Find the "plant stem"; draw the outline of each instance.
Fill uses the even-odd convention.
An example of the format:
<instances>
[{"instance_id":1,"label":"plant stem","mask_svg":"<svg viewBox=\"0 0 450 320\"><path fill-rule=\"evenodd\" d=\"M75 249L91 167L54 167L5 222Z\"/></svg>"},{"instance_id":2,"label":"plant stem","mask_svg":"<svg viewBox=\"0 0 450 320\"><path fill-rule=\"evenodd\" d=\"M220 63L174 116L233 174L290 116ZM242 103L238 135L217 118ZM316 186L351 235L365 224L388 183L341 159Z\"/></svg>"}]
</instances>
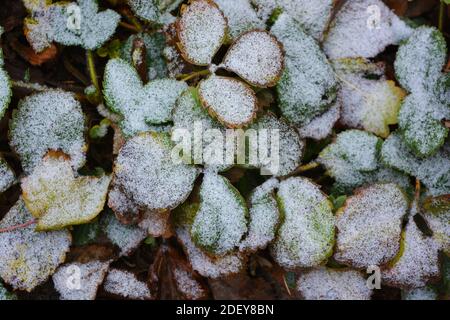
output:
<instances>
[{"instance_id":1,"label":"plant stem","mask_svg":"<svg viewBox=\"0 0 450 320\"><path fill-rule=\"evenodd\" d=\"M33 219L25 223L8 227L1 229L0 228L0 233L2 233L14 231L18 229L25 228L31 225L36 223L37 220Z\"/></svg>"},{"instance_id":2,"label":"plant stem","mask_svg":"<svg viewBox=\"0 0 450 320\"><path fill-rule=\"evenodd\" d=\"M441 32L442 32L444 28L444 24L446 8L446 4L441 0L440 3L439 14L439 18L438 27Z\"/></svg>"},{"instance_id":3,"label":"plant stem","mask_svg":"<svg viewBox=\"0 0 450 320\"><path fill-rule=\"evenodd\" d=\"M207 75L211 74L210 73L210 71L206 69L205 70L201 70L196 72L193 72L189 74L184 75L180 75L180 79L179 80L183 81L187 81L198 76Z\"/></svg>"},{"instance_id":4,"label":"plant stem","mask_svg":"<svg viewBox=\"0 0 450 320\"><path fill-rule=\"evenodd\" d=\"M121 26L131 31L138 32L140 31L136 26L125 22L120 21L119 24Z\"/></svg>"},{"instance_id":5,"label":"plant stem","mask_svg":"<svg viewBox=\"0 0 450 320\"><path fill-rule=\"evenodd\" d=\"M91 80L92 83L96 89L98 95L99 94L100 96L100 88L95 67L94 56L92 51L91 50L87 50L87 55L86 53L87 59L87 63Z\"/></svg>"},{"instance_id":6,"label":"plant stem","mask_svg":"<svg viewBox=\"0 0 450 320\"><path fill-rule=\"evenodd\" d=\"M308 171L316 168L319 167L320 164L316 162L311 162L298 168L297 172L299 173Z\"/></svg>"}]
</instances>

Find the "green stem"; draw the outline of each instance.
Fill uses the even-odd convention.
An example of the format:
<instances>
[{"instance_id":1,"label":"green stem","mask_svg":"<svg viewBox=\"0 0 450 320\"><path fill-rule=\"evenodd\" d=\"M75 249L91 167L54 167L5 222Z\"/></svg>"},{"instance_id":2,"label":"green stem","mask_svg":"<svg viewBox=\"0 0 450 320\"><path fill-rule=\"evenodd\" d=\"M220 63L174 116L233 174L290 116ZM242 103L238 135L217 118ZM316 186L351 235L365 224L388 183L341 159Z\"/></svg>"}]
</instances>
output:
<instances>
[{"instance_id":1,"label":"green stem","mask_svg":"<svg viewBox=\"0 0 450 320\"><path fill-rule=\"evenodd\" d=\"M199 71L184 75L180 75L180 76L179 80L183 81L187 81L195 77L205 75L209 75L210 73L210 71L206 69L207 70L203 70Z\"/></svg>"},{"instance_id":2,"label":"green stem","mask_svg":"<svg viewBox=\"0 0 450 320\"><path fill-rule=\"evenodd\" d=\"M438 27L441 32L443 31L444 27L445 14L446 8L446 4L441 0L440 4L439 13L439 18Z\"/></svg>"},{"instance_id":3,"label":"green stem","mask_svg":"<svg viewBox=\"0 0 450 320\"><path fill-rule=\"evenodd\" d=\"M297 172L299 173L308 171L316 168L319 167L320 164L316 162L311 162L298 168Z\"/></svg>"},{"instance_id":4,"label":"green stem","mask_svg":"<svg viewBox=\"0 0 450 320\"><path fill-rule=\"evenodd\" d=\"M98 95L99 94L101 93L100 88L95 67L94 56L92 51L91 50L87 50L87 63L91 80L92 83L96 89Z\"/></svg>"}]
</instances>

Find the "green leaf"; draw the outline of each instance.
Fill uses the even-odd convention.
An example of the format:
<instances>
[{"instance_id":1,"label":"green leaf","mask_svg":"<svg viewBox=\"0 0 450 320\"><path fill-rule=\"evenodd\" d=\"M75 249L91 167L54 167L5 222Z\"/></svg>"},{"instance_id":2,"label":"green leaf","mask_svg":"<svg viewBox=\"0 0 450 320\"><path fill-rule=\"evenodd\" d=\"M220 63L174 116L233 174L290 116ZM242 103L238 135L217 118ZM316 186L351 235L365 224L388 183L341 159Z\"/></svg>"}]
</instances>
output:
<instances>
[{"instance_id":1,"label":"green leaf","mask_svg":"<svg viewBox=\"0 0 450 320\"><path fill-rule=\"evenodd\" d=\"M13 293L11 293L3 287L2 283L0 281L0 301L15 300L17 300L17 296Z\"/></svg>"},{"instance_id":2,"label":"green leaf","mask_svg":"<svg viewBox=\"0 0 450 320\"><path fill-rule=\"evenodd\" d=\"M275 260L284 268L311 267L317 266L325 261L331 256L333 248L335 231L334 230L334 218L332 210L332 205L325 195L320 190L317 186L305 178L296 177L281 181L277 194L278 207L281 213L282 220L277 237L271 246L271 253Z\"/></svg>"},{"instance_id":3,"label":"green leaf","mask_svg":"<svg viewBox=\"0 0 450 320\"><path fill-rule=\"evenodd\" d=\"M107 104L110 109L122 117L119 123L123 133L127 137L132 137L138 133L147 131L151 129L151 125L160 125L169 122L172 118L171 113L177 99L180 95L187 87L185 83L170 79L161 79L152 81L144 86L136 71L128 62L120 59L111 59L107 64L105 71L104 84L104 96Z\"/></svg>"},{"instance_id":4,"label":"green leaf","mask_svg":"<svg viewBox=\"0 0 450 320\"><path fill-rule=\"evenodd\" d=\"M227 179L212 172L205 172L200 190L200 205L193 222L191 232L192 238L197 245L211 254L218 256L222 256L232 252L239 244L243 236L247 230L247 224L248 210L246 206L245 201L239 193L231 184Z\"/></svg>"},{"instance_id":5,"label":"green leaf","mask_svg":"<svg viewBox=\"0 0 450 320\"><path fill-rule=\"evenodd\" d=\"M444 252L448 255L450 255L450 196L449 194L437 197L431 197L427 198L423 204L423 216L426 221L428 226L433 232L433 237L437 242L441 244Z\"/></svg>"},{"instance_id":6,"label":"green leaf","mask_svg":"<svg viewBox=\"0 0 450 320\"><path fill-rule=\"evenodd\" d=\"M98 219L94 219L92 222L84 224L74 226L72 234L73 238L73 244L76 246L83 246L89 244L94 243L98 236L100 232L100 224Z\"/></svg>"},{"instance_id":7,"label":"green leaf","mask_svg":"<svg viewBox=\"0 0 450 320\"><path fill-rule=\"evenodd\" d=\"M68 226L81 224L89 222L95 218L103 209L106 199L111 177L106 175L99 178L85 176L75 177L73 170L68 159L64 154L56 152L51 152L45 156L41 164L36 167L31 174L21 180L23 199L33 216L38 219L36 229L40 231L61 229Z\"/></svg>"}]
</instances>

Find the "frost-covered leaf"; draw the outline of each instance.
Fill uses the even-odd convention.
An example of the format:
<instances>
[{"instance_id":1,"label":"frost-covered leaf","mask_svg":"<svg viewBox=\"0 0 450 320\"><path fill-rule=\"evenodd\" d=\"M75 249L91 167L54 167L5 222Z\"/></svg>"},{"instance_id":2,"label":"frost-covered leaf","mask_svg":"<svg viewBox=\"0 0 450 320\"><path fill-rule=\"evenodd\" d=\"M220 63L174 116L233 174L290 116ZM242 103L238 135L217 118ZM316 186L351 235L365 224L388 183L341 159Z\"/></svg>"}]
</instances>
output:
<instances>
[{"instance_id":1,"label":"frost-covered leaf","mask_svg":"<svg viewBox=\"0 0 450 320\"><path fill-rule=\"evenodd\" d=\"M177 285L179 292L184 295L185 299L193 300L197 300L203 298L206 294L204 289L199 282L195 279L191 273L184 269L180 267L173 269L173 275Z\"/></svg>"},{"instance_id":2,"label":"frost-covered leaf","mask_svg":"<svg viewBox=\"0 0 450 320\"><path fill-rule=\"evenodd\" d=\"M190 232L186 226L177 228L176 233L178 238L182 244L184 249L193 269L197 271L202 276L214 279L219 278L238 273L245 267L245 258L239 253L234 253L220 257L212 258L210 257L195 245L191 238Z\"/></svg>"},{"instance_id":3,"label":"frost-covered leaf","mask_svg":"<svg viewBox=\"0 0 450 320\"><path fill-rule=\"evenodd\" d=\"M243 79L254 86L263 87L273 87L279 80L283 70L284 59L282 47L276 38L265 30L254 30L242 34L230 47L223 61L222 67L237 74Z\"/></svg>"},{"instance_id":4,"label":"frost-covered leaf","mask_svg":"<svg viewBox=\"0 0 450 320\"><path fill-rule=\"evenodd\" d=\"M166 40L164 34L160 33L155 33L151 34L145 33L139 33L141 34L132 35L126 40L121 49L121 57L129 63L132 64L132 59L133 43L136 38L142 39L146 49L146 62L148 69L148 79L151 80L167 78L168 74L168 71L166 63L163 52L166 46Z\"/></svg>"},{"instance_id":5,"label":"frost-covered leaf","mask_svg":"<svg viewBox=\"0 0 450 320\"><path fill-rule=\"evenodd\" d=\"M366 130L384 138L390 134L389 125L397 124L397 118L401 103L406 94L403 89L396 86L394 81L386 80L384 73L384 66L380 67L365 60L361 59L344 59L335 61L334 66L341 82L341 88L339 92L340 101L342 101L342 109L340 122L347 127ZM371 78L373 75L375 79Z\"/></svg>"},{"instance_id":6,"label":"frost-covered leaf","mask_svg":"<svg viewBox=\"0 0 450 320\"><path fill-rule=\"evenodd\" d=\"M177 164L172 160L171 151L173 146L168 135L164 133L143 133L127 141L120 151L115 163L113 185L108 204L116 213L126 213L130 208L148 210L163 210L175 208L187 198L193 187L194 182L198 174L198 169L192 166L181 163ZM115 193L114 198L111 198L111 193Z\"/></svg>"},{"instance_id":7,"label":"frost-covered leaf","mask_svg":"<svg viewBox=\"0 0 450 320\"><path fill-rule=\"evenodd\" d=\"M259 152L259 159L260 163L256 165L264 170L264 174L270 174L276 176L285 176L291 173L300 166L305 146L304 142L300 137L296 130L283 120L270 113L266 113L255 121L249 128L257 130L259 135L258 140L259 148L266 142L269 151L264 160L263 152ZM256 154L256 146L250 144L248 148ZM267 140L264 139L263 130L267 130ZM273 139L277 137L278 133L278 148L276 143Z\"/></svg>"},{"instance_id":8,"label":"frost-covered leaf","mask_svg":"<svg viewBox=\"0 0 450 320\"><path fill-rule=\"evenodd\" d=\"M326 260L332 253L335 232L334 229L334 218L332 210L332 205L324 193L317 186L306 178L294 177L281 182L277 194L277 199L282 218L282 223L278 231L278 235L271 247L271 253L274 258L281 266L286 268L311 267L317 266Z\"/></svg>"},{"instance_id":9,"label":"frost-covered leaf","mask_svg":"<svg viewBox=\"0 0 450 320\"><path fill-rule=\"evenodd\" d=\"M102 229L104 233L110 241L120 249L120 256L127 256L131 254L142 242L147 236L147 232L141 228L137 226L133 225L126 225L121 223L115 216L111 214L107 214L102 218L101 223Z\"/></svg>"},{"instance_id":10,"label":"frost-covered leaf","mask_svg":"<svg viewBox=\"0 0 450 320\"><path fill-rule=\"evenodd\" d=\"M4 192L6 190L14 184L16 180L15 175L13 171L5 160L1 157L0 158L0 193Z\"/></svg>"},{"instance_id":11,"label":"frost-covered leaf","mask_svg":"<svg viewBox=\"0 0 450 320\"><path fill-rule=\"evenodd\" d=\"M321 267L300 274L297 284L297 290L304 299L309 300L371 300L372 290L368 288L366 279L364 277L361 273L355 270L343 269L333 269Z\"/></svg>"},{"instance_id":12,"label":"frost-covered leaf","mask_svg":"<svg viewBox=\"0 0 450 320\"><path fill-rule=\"evenodd\" d=\"M283 45L285 52L285 68L282 76L277 86L279 105L283 115L291 122L300 127L307 125L316 117L321 115L331 107L336 99L337 87L337 82L332 68L327 59L314 39L306 34L302 29L300 25L287 14L281 14L272 28L271 31Z\"/></svg>"},{"instance_id":13,"label":"frost-covered leaf","mask_svg":"<svg viewBox=\"0 0 450 320\"><path fill-rule=\"evenodd\" d=\"M45 232L36 232L33 225L7 232L0 233L0 271L0 277L7 283L11 285L14 289L31 291L37 286L46 281L49 276L53 274L58 266L64 262L66 254L69 250L71 242L71 236L68 230ZM28 212L22 199L19 199L16 203L6 215L0 223L0 229L11 227L27 223L33 220L33 216Z\"/></svg>"},{"instance_id":14,"label":"frost-covered leaf","mask_svg":"<svg viewBox=\"0 0 450 320\"><path fill-rule=\"evenodd\" d=\"M245 201L239 193L226 178L211 172L206 172L203 177L203 181L200 190L200 205L193 222L191 230L192 238L197 245L206 251L216 256L222 256L231 252L238 246L243 236L247 231L247 220L248 212Z\"/></svg>"},{"instance_id":15,"label":"frost-covered leaf","mask_svg":"<svg viewBox=\"0 0 450 320\"><path fill-rule=\"evenodd\" d=\"M160 79L151 81L144 86L136 70L126 61L119 59L111 59L108 63L105 70L104 87L104 94L108 107L114 112L120 115L121 119L119 123L122 131L126 137L130 137L138 133L147 131L151 129L151 125L159 125L167 123L172 119L171 114L177 98L188 87L185 83L170 79Z\"/></svg>"},{"instance_id":16,"label":"frost-covered leaf","mask_svg":"<svg viewBox=\"0 0 450 320\"><path fill-rule=\"evenodd\" d=\"M433 156L423 159L416 157L404 143L400 135L397 132L390 135L388 139L383 144L381 152L381 159L386 165L416 177L427 187L428 194L436 196L450 193L450 146L446 146Z\"/></svg>"},{"instance_id":17,"label":"frost-covered leaf","mask_svg":"<svg viewBox=\"0 0 450 320\"><path fill-rule=\"evenodd\" d=\"M7 73L3 68L4 61L3 60L3 53L1 47L0 49L0 119L2 118L10 101L12 93L11 89L10 80L10 79ZM0 25L0 38L3 32L3 29Z\"/></svg>"},{"instance_id":18,"label":"frost-covered leaf","mask_svg":"<svg viewBox=\"0 0 450 320\"><path fill-rule=\"evenodd\" d=\"M15 294L13 293L11 293L5 288L4 287L0 281L0 301L17 300L17 298Z\"/></svg>"},{"instance_id":19,"label":"frost-covered leaf","mask_svg":"<svg viewBox=\"0 0 450 320\"><path fill-rule=\"evenodd\" d=\"M110 262L90 261L92 262L82 263L75 262L66 264L58 268L57 272L53 276L52 278L55 288L60 295L60 300L94 300L96 297L98 288L103 281L109 268ZM78 275L80 277L74 280Z\"/></svg>"},{"instance_id":20,"label":"frost-covered leaf","mask_svg":"<svg viewBox=\"0 0 450 320\"><path fill-rule=\"evenodd\" d=\"M176 9L183 0L127 0L128 3L133 12L140 18L152 23L162 24L166 25L174 21L175 18L170 12Z\"/></svg>"},{"instance_id":21,"label":"frost-covered leaf","mask_svg":"<svg viewBox=\"0 0 450 320\"><path fill-rule=\"evenodd\" d=\"M336 182L334 186L337 190L346 193L357 187L370 183L379 182L394 182L402 186L407 187L409 183L407 177L396 171L385 167L379 162L379 151L382 143L381 139L370 133L364 131L354 130L348 130L337 135L336 141L327 146L319 155L317 161L327 168L327 174L334 178Z\"/></svg>"},{"instance_id":22,"label":"frost-covered leaf","mask_svg":"<svg viewBox=\"0 0 450 320\"><path fill-rule=\"evenodd\" d=\"M258 107L256 97L252 89L244 83L235 79L227 77L212 76L207 79L200 82L199 87L199 96L203 106L208 109L209 113L215 117L224 125L231 128L239 128L251 122L254 118Z\"/></svg>"},{"instance_id":23,"label":"frost-covered leaf","mask_svg":"<svg viewBox=\"0 0 450 320\"><path fill-rule=\"evenodd\" d=\"M341 103L338 99L329 110L322 114L314 118L307 124L303 126L298 128L298 132L302 138L310 138L316 140L322 140L329 136L332 132L333 128L335 124L339 119L341 115Z\"/></svg>"},{"instance_id":24,"label":"frost-covered leaf","mask_svg":"<svg viewBox=\"0 0 450 320\"><path fill-rule=\"evenodd\" d=\"M134 274L128 271L121 270L117 269L111 269L107 276L103 287L106 292L123 298L135 300L148 300L152 298L150 291L146 283L138 280Z\"/></svg>"},{"instance_id":25,"label":"frost-covered leaf","mask_svg":"<svg viewBox=\"0 0 450 320\"><path fill-rule=\"evenodd\" d=\"M403 191L396 185L392 183L386 184L375 184L363 189L358 190L355 194L347 199L344 207L339 210L336 221L337 235L336 251L334 257L338 262L352 266L356 268L363 268L375 265L384 265L394 258L397 254L400 248L400 238L402 229L402 219L407 214L408 206L408 201Z\"/></svg>"},{"instance_id":26,"label":"frost-covered leaf","mask_svg":"<svg viewBox=\"0 0 450 320\"><path fill-rule=\"evenodd\" d=\"M288 14L301 25L308 34L318 40L321 40L324 32L325 32L332 15L332 10L334 6L334 0L251 0L252 4L257 8L258 15L265 21L270 20L279 9L284 13Z\"/></svg>"},{"instance_id":27,"label":"frost-covered leaf","mask_svg":"<svg viewBox=\"0 0 450 320\"><path fill-rule=\"evenodd\" d=\"M182 12L181 16L177 22L177 34L179 41L178 45L184 58L189 62L196 65L210 65L215 54L222 45L227 35L227 21L223 14L215 3L211 0L193 0Z\"/></svg>"},{"instance_id":28,"label":"frost-covered leaf","mask_svg":"<svg viewBox=\"0 0 450 320\"><path fill-rule=\"evenodd\" d=\"M435 289L434 289L430 287L423 287L421 288L409 289L402 291L402 300L417 300L421 301L430 300L437 300L438 298L438 294Z\"/></svg>"},{"instance_id":29,"label":"frost-covered leaf","mask_svg":"<svg viewBox=\"0 0 450 320\"><path fill-rule=\"evenodd\" d=\"M103 209L105 203L109 185L111 180L111 176L104 176L100 178L87 176L76 177L73 171L69 160L64 154L51 152L45 156L41 164L37 166L31 174L21 180L23 199L33 216L38 219L36 230L53 230L63 228L67 226L86 223L94 219Z\"/></svg>"},{"instance_id":30,"label":"frost-covered leaf","mask_svg":"<svg viewBox=\"0 0 450 320\"><path fill-rule=\"evenodd\" d=\"M138 224L141 229L145 230L147 235L154 237L163 237L165 238L170 237L171 233L170 215L170 211L153 212L149 211L144 213L143 218Z\"/></svg>"},{"instance_id":31,"label":"frost-covered leaf","mask_svg":"<svg viewBox=\"0 0 450 320\"><path fill-rule=\"evenodd\" d=\"M390 286L398 287L406 289L423 287L430 281L439 277L440 273L439 262L439 246L433 238L424 236L414 221L413 216L416 211L413 207L407 226L402 235L402 239L401 250L390 266L382 271L381 281Z\"/></svg>"},{"instance_id":32,"label":"frost-covered leaf","mask_svg":"<svg viewBox=\"0 0 450 320\"><path fill-rule=\"evenodd\" d=\"M36 165L40 163L45 154L50 150L60 150L69 155L74 169L78 169L84 165L87 146L84 139L85 119L79 102L75 100L72 94L59 90L51 90L34 94L25 98L19 102L18 109L14 111L10 125L10 145L20 157L23 169L26 173L30 173Z\"/></svg>"},{"instance_id":33,"label":"frost-covered leaf","mask_svg":"<svg viewBox=\"0 0 450 320\"><path fill-rule=\"evenodd\" d=\"M235 40L240 35L245 32L255 29L265 29L265 25L263 21L258 17L249 0L214 0L223 13L227 19L229 28L229 35L231 40Z\"/></svg>"},{"instance_id":34,"label":"frost-covered leaf","mask_svg":"<svg viewBox=\"0 0 450 320\"><path fill-rule=\"evenodd\" d=\"M442 249L448 255L450 255L450 195L448 194L438 197L434 197L427 198L423 205L423 210L422 214L431 230L433 231L433 237L436 241L442 245Z\"/></svg>"},{"instance_id":35,"label":"frost-covered leaf","mask_svg":"<svg viewBox=\"0 0 450 320\"><path fill-rule=\"evenodd\" d=\"M449 100L445 98L450 91L442 75L441 70L445 64L447 52L445 39L439 31L430 27L419 27L412 35L398 50L395 66L397 78L403 87L410 91L411 95L406 98L399 113L399 126L406 144L418 157L427 157L434 154L444 143L450 130L443 125L442 120L450 118L450 111Z\"/></svg>"},{"instance_id":36,"label":"frost-covered leaf","mask_svg":"<svg viewBox=\"0 0 450 320\"><path fill-rule=\"evenodd\" d=\"M371 58L376 56L384 50L387 46L396 44L410 36L412 30L401 20L380 0L353 0L351 1L346 1L335 17L325 38L324 45L324 49L327 55L330 59L349 58L359 58L357 57Z\"/></svg>"},{"instance_id":37,"label":"frost-covered leaf","mask_svg":"<svg viewBox=\"0 0 450 320\"><path fill-rule=\"evenodd\" d=\"M89 50L93 50L100 47L113 35L120 20L120 15L114 11L109 9L98 13L98 4L96 0L77 0L77 3L71 2L57 2L52 5L50 0L45 4L32 8L30 17L25 19L25 33L29 42L36 52L40 52L50 46L53 41L67 46L74 45L78 45Z\"/></svg>"},{"instance_id":38,"label":"frost-covered leaf","mask_svg":"<svg viewBox=\"0 0 450 320\"><path fill-rule=\"evenodd\" d=\"M248 228L248 232L242 241L239 246L240 251L249 252L255 252L260 249L264 249L275 237L276 230L280 219L280 215L275 195L275 190L278 186L279 182L275 179L271 179L255 189L250 197L249 221Z\"/></svg>"}]
</instances>

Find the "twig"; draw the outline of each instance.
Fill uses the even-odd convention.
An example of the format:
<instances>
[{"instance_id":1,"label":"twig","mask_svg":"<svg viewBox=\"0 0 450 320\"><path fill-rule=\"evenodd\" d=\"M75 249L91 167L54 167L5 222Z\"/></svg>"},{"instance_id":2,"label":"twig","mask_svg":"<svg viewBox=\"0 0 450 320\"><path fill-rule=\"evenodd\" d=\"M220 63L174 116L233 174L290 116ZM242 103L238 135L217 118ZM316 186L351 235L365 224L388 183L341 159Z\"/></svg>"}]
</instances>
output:
<instances>
[{"instance_id":1,"label":"twig","mask_svg":"<svg viewBox=\"0 0 450 320\"><path fill-rule=\"evenodd\" d=\"M138 28L131 24L124 22L120 21L119 24L121 26L124 28L125 28L131 31L138 32L139 32Z\"/></svg>"},{"instance_id":2,"label":"twig","mask_svg":"<svg viewBox=\"0 0 450 320\"><path fill-rule=\"evenodd\" d=\"M92 83L96 89L98 95L99 94L100 96L100 88L97 76L97 71L96 73L94 58L93 53L91 50L87 50L86 57L87 55L87 63L91 80Z\"/></svg>"},{"instance_id":3,"label":"twig","mask_svg":"<svg viewBox=\"0 0 450 320\"><path fill-rule=\"evenodd\" d=\"M210 71L206 69L204 70L203 70L195 72L189 74L185 74L178 76L179 80L183 81L187 81L198 76L207 75L211 74L210 73Z\"/></svg>"},{"instance_id":4,"label":"twig","mask_svg":"<svg viewBox=\"0 0 450 320\"><path fill-rule=\"evenodd\" d=\"M25 228L36 223L37 222L36 218L25 223L8 227L1 229L0 228L0 233L2 233L14 231L18 229Z\"/></svg>"}]
</instances>

